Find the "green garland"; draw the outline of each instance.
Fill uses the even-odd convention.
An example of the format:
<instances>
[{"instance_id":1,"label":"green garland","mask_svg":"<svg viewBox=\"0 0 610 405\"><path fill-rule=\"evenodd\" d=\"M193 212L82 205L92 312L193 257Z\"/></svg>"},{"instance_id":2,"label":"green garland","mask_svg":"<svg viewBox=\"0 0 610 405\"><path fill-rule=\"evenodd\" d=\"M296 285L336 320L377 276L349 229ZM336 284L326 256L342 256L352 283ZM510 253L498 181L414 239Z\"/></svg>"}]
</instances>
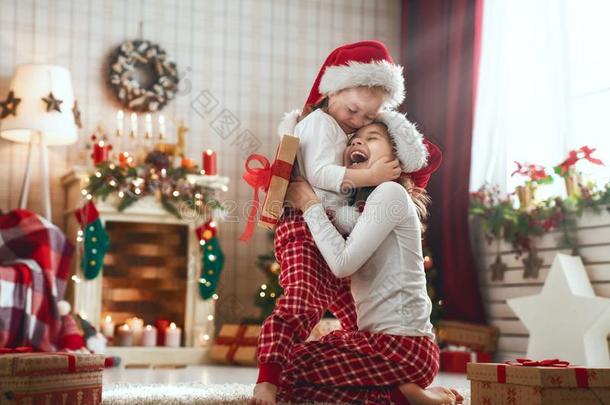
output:
<instances>
[{"instance_id":1,"label":"green garland","mask_svg":"<svg viewBox=\"0 0 610 405\"><path fill-rule=\"evenodd\" d=\"M186 207L200 215L205 206L212 209L223 209L222 204L216 200L214 189L189 182L186 177L187 174L199 174L197 170L180 167L170 167L164 168L157 165L146 163L135 166L122 166L109 161L96 165L96 171L90 176L86 190L91 196L101 198L103 202L111 194L117 193L120 201L116 209L123 211L141 198L152 195L158 199L166 211L178 218L182 218L180 207Z\"/></svg>"},{"instance_id":2,"label":"green garland","mask_svg":"<svg viewBox=\"0 0 610 405\"><path fill-rule=\"evenodd\" d=\"M516 209L508 196L502 196L497 187L484 186L476 192L471 194L469 213L474 217L480 218L487 241L502 239L512 246L518 256L522 255L524 251L531 252L531 238L559 229L563 234L563 245L572 249L573 253L577 253L577 242L574 235L577 218L581 217L584 209L588 208L598 213L605 209L610 212L610 183L605 185L603 189L596 188L594 184L590 183L585 186L580 186L581 196L571 196L566 198L552 197L539 202L530 210Z\"/></svg>"}]
</instances>

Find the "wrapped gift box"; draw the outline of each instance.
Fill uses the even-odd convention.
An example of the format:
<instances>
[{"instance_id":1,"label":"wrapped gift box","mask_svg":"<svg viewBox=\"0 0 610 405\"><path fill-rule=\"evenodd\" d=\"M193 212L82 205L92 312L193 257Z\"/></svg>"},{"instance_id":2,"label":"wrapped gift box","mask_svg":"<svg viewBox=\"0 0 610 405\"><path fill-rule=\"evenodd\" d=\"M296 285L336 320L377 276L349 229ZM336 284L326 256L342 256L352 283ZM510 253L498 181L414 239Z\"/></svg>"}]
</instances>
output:
<instances>
[{"instance_id":1,"label":"wrapped gift box","mask_svg":"<svg viewBox=\"0 0 610 405\"><path fill-rule=\"evenodd\" d=\"M299 143L299 138L294 136L287 135L283 135L277 149L275 158L271 166L271 176L268 187L259 218L258 224L262 227L269 229L273 229L282 213L284 201Z\"/></svg>"},{"instance_id":2,"label":"wrapped gift box","mask_svg":"<svg viewBox=\"0 0 610 405\"><path fill-rule=\"evenodd\" d=\"M256 350L261 327L260 325L232 324L225 324L222 327L211 348L210 357L215 363L251 366L257 366Z\"/></svg>"},{"instance_id":3,"label":"wrapped gift box","mask_svg":"<svg viewBox=\"0 0 610 405\"><path fill-rule=\"evenodd\" d=\"M481 325L455 321L440 321L437 332L439 341L444 344L450 344L454 345L465 346L474 350L490 353L494 352L496 348L499 332L497 327L485 325Z\"/></svg>"},{"instance_id":4,"label":"wrapped gift box","mask_svg":"<svg viewBox=\"0 0 610 405\"><path fill-rule=\"evenodd\" d=\"M490 353L479 351L475 351L463 346L459 347L453 346L449 346L440 350L440 370L445 372L462 373L467 373L467 364L470 362L492 362L492 357Z\"/></svg>"},{"instance_id":5,"label":"wrapped gift box","mask_svg":"<svg viewBox=\"0 0 610 405\"><path fill-rule=\"evenodd\" d=\"M35 404L82 404L93 405L100 404L102 399L102 374L104 367L105 356L101 355L74 353L8 353L0 355L0 404L4 405Z\"/></svg>"},{"instance_id":6,"label":"wrapped gift box","mask_svg":"<svg viewBox=\"0 0 610 405\"><path fill-rule=\"evenodd\" d=\"M577 405L610 404L610 368L587 368L575 366L561 367L528 366L508 364L486 363L468 363L467 377L471 382L471 405Z\"/></svg>"}]
</instances>

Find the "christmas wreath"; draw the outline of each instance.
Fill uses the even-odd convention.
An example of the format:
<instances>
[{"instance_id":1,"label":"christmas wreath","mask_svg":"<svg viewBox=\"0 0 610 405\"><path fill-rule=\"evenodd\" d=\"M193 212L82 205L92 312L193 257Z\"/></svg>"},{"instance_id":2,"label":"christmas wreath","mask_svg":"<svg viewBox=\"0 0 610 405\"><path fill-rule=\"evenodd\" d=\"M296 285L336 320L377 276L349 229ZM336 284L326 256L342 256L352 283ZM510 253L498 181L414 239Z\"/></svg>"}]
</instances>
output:
<instances>
[{"instance_id":1,"label":"christmas wreath","mask_svg":"<svg viewBox=\"0 0 610 405\"><path fill-rule=\"evenodd\" d=\"M109 77L108 82L117 99L129 110L140 112L151 112L161 110L170 100L174 98L179 80L175 64L158 45L145 40L130 40L122 43L111 55L109 66Z\"/></svg>"}]
</instances>

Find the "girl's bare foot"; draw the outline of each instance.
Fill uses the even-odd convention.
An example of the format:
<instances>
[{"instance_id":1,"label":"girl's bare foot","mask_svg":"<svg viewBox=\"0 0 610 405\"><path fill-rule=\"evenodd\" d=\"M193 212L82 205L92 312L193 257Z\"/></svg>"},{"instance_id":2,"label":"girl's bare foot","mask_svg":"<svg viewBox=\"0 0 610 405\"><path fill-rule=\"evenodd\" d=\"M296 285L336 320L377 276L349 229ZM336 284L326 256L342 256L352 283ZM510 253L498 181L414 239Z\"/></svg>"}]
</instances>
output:
<instances>
[{"instance_id":1,"label":"girl's bare foot","mask_svg":"<svg viewBox=\"0 0 610 405\"><path fill-rule=\"evenodd\" d=\"M463 396L456 390L443 387L431 387L424 389L413 383L407 383L400 386L399 389L412 405L446 405L461 404L463 401Z\"/></svg>"},{"instance_id":2,"label":"girl's bare foot","mask_svg":"<svg viewBox=\"0 0 610 405\"><path fill-rule=\"evenodd\" d=\"M263 382L255 385L253 396L249 402L249 405L276 405L277 386L273 384L265 382Z\"/></svg>"}]
</instances>

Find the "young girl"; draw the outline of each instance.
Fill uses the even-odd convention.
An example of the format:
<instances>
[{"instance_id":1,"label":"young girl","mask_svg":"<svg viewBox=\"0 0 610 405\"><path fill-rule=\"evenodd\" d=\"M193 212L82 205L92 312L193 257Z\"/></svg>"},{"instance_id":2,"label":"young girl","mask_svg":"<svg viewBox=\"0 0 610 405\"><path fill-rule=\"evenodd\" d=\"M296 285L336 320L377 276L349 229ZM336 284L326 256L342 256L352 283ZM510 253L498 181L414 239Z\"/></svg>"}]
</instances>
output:
<instances>
[{"instance_id":1,"label":"young girl","mask_svg":"<svg viewBox=\"0 0 610 405\"><path fill-rule=\"evenodd\" d=\"M400 173L399 161L389 158L377 161L362 171L342 166L342 155L347 143L348 135L372 121L382 108L397 106L404 99L404 85L401 67L394 65L387 48L378 41L363 41L338 47L329 55L318 75L294 131L288 129L285 133L293 133L301 139L296 159L298 172L309 181L318 197L331 216L334 211L345 206L352 188L370 186L397 178ZM287 208L278 222L274 241L275 255L281 268L278 279L285 292L276 302L275 309L263 324L258 344L259 375L252 403L275 404L275 394L281 373L294 344L304 342L327 308L334 312L345 330L357 330L355 314L348 279L340 280L334 277L326 265L311 236L300 211ZM295 125L298 114L293 113L287 118Z\"/></svg>"},{"instance_id":2,"label":"young girl","mask_svg":"<svg viewBox=\"0 0 610 405\"><path fill-rule=\"evenodd\" d=\"M356 304L358 331L336 331L316 342L308 342L295 346L289 366L282 375L279 398L283 401L313 400L317 401L386 404L390 403L433 404L461 403L463 398L457 391L442 387L428 388L438 370L439 355L429 318L431 305L427 292L421 245L421 218L425 217L427 198L420 187L425 184L419 179L414 183L404 176L402 182L385 182L371 190L364 190L366 202L362 213L349 237L345 241L328 219L318 197L306 182L295 182L290 185L287 199L300 209L319 249L334 275L341 278L351 277L351 290ZM399 156L402 163L409 157L405 150L405 136L410 125L402 115L395 113L381 113L379 122L364 127L351 139L344 153L344 162L347 167L363 170L382 157ZM428 175L440 165L440 152L433 148L427 168Z\"/></svg>"}]
</instances>

